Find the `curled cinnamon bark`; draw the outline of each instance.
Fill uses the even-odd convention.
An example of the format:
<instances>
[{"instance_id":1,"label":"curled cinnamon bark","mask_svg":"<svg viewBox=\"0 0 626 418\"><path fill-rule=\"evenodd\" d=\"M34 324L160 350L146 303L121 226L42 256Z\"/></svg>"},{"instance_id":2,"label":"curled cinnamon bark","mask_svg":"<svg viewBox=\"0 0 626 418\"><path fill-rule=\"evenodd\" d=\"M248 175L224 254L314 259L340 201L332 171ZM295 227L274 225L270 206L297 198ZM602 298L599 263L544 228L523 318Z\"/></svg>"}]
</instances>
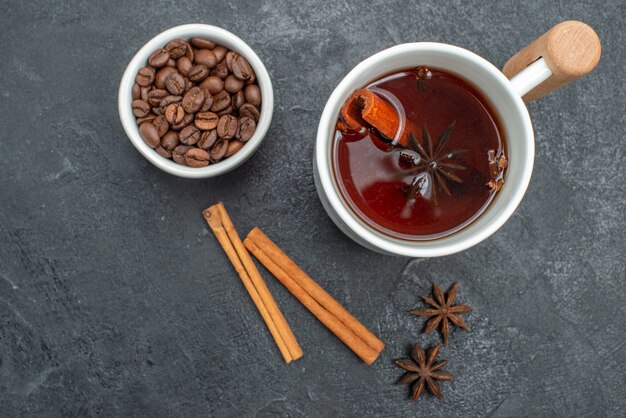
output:
<instances>
[{"instance_id":1,"label":"curled cinnamon bark","mask_svg":"<svg viewBox=\"0 0 626 418\"><path fill-rule=\"evenodd\" d=\"M395 140L398 134L398 129L400 129L400 119L397 111L389 102L372 91L367 89L359 89L354 92L343 105L340 113L341 119L346 127L353 130L360 131L366 128L374 128L385 137L391 141ZM398 144L405 147L409 145L409 139L405 129L396 140Z\"/></svg>"},{"instance_id":2,"label":"curled cinnamon bark","mask_svg":"<svg viewBox=\"0 0 626 418\"><path fill-rule=\"evenodd\" d=\"M267 326L286 362L289 363L302 357L303 352L265 283L260 275L249 254L245 248L223 204L221 202L206 209L202 214L209 225L236 271Z\"/></svg>"},{"instance_id":3,"label":"curled cinnamon bark","mask_svg":"<svg viewBox=\"0 0 626 418\"><path fill-rule=\"evenodd\" d=\"M244 241L244 245L307 309L327 327L345 344L368 365L374 362L384 347L384 343L351 314L308 275L256 226L248 235Z\"/></svg>"}]
</instances>

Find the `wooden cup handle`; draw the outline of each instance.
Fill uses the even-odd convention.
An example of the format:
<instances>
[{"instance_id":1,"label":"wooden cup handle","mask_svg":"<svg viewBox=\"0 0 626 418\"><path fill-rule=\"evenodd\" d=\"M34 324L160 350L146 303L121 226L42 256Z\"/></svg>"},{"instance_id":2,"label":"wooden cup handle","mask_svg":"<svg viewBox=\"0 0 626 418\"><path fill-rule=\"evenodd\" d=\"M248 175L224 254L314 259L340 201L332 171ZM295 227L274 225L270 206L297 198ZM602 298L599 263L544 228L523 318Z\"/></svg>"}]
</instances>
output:
<instances>
[{"instance_id":1,"label":"wooden cup handle","mask_svg":"<svg viewBox=\"0 0 626 418\"><path fill-rule=\"evenodd\" d=\"M543 82L522 97L525 102L533 101L591 72L597 64L601 55L601 46L599 38L593 29L585 23L577 21L566 21L556 25L508 60L503 69L503 73L509 78L511 78L540 58L544 59L552 74Z\"/></svg>"}]
</instances>

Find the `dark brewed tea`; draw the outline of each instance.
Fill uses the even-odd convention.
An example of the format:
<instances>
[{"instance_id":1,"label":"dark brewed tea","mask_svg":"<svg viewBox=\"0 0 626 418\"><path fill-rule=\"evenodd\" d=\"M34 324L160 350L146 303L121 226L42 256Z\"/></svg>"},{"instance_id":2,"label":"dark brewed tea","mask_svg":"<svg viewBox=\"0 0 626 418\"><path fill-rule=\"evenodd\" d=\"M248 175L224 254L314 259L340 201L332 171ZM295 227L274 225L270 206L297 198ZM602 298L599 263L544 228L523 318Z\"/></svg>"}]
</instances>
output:
<instances>
[{"instance_id":1,"label":"dark brewed tea","mask_svg":"<svg viewBox=\"0 0 626 418\"><path fill-rule=\"evenodd\" d=\"M457 76L438 70L421 67L387 76L356 92L342 109L333 144L333 161L335 178L346 202L361 219L372 227L391 236L411 240L432 239L448 235L467 225L482 213L502 186L507 163L502 135L496 119L487 102L477 90Z\"/></svg>"}]
</instances>

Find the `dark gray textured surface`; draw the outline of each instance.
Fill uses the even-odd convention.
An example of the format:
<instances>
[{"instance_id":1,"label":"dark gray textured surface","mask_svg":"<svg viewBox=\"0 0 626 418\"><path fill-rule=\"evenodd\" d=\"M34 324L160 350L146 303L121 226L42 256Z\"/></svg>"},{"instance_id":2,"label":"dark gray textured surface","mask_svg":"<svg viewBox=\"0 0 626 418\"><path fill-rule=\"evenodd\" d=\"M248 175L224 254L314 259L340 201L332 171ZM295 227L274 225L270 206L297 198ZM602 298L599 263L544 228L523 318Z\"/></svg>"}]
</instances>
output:
<instances>
[{"instance_id":1,"label":"dark gray textured surface","mask_svg":"<svg viewBox=\"0 0 626 418\"><path fill-rule=\"evenodd\" d=\"M72 2L57 0L38 4L4 0L0 17L0 127L0 416L364 416L559 416L622 416L626 415L625 190L624 3L618 0L598 2L511 1L475 2L232 2L213 10L219 1ZM318 119L331 90L356 63L379 50L406 41L435 40L463 46L502 66L509 56L555 23L575 18L593 25L603 41L603 58L593 75L529 106L537 137L536 165L530 189L514 217L488 241L461 254L438 259L409 260L384 256L362 249L339 232L323 212L313 185L311 157ZM274 119L263 147L244 167L222 178L197 181L174 178L147 163L125 137L116 112L117 85L126 64L141 45L161 30L188 22L213 23L235 32L254 47L273 77L276 99ZM240 282L200 216L202 209L222 198L242 233L258 224L328 290L388 344L380 359L371 368L364 365L264 271L265 277L306 352L302 360L286 366ZM435 343L438 336L420 337L423 321L408 314L435 280L446 285L461 280L460 300L477 308L466 317L472 331L454 333L442 353L457 380L443 385L444 402L428 396L412 405L407 389L391 386L401 373L392 363L412 342Z\"/></svg>"}]
</instances>

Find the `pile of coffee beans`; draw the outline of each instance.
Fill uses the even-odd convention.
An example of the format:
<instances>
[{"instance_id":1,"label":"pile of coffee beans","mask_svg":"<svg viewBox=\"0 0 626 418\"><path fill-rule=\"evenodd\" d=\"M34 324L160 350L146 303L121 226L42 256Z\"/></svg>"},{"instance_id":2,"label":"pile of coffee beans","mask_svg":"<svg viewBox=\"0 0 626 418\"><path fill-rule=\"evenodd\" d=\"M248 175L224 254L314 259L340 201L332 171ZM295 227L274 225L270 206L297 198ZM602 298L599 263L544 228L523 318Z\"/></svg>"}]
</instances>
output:
<instances>
[{"instance_id":1,"label":"pile of coffee beans","mask_svg":"<svg viewBox=\"0 0 626 418\"><path fill-rule=\"evenodd\" d=\"M260 115L261 93L253 70L246 57L206 39L193 38L188 41L178 39L153 52L148 58L147 65L138 71L132 90L132 111L135 116L143 140L161 156L191 167L202 167L216 163L237 153L253 135Z\"/></svg>"}]
</instances>

